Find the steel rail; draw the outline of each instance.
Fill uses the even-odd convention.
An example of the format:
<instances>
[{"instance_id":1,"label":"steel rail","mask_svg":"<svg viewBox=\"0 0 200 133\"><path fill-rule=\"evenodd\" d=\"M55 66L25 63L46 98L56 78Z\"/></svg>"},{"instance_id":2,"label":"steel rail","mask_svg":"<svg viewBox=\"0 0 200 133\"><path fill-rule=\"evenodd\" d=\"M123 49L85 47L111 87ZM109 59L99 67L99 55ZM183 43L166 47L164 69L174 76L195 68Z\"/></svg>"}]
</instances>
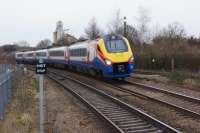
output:
<instances>
[{"instance_id":1,"label":"steel rail","mask_svg":"<svg viewBox=\"0 0 200 133\"><path fill-rule=\"evenodd\" d=\"M106 99L108 99L112 101L114 103L118 105L124 109L125 109L132 113L133 114L137 114L144 122L144 120L150 124L151 124L157 128L165 132L179 132L179 131L160 121L145 113L139 110L138 109L131 106L112 96L105 93L106 92L101 91L94 87L84 83L76 79L69 77L65 76L67 75L60 74L57 72L50 72L54 74L54 76L56 75L63 78L70 80L91 90L97 94L101 95L102 96ZM100 110L94 107L90 106L90 108L94 108L92 109L96 111L94 112L98 112L98 115L102 116L104 120L105 120L111 124L118 132L125 132L119 127L119 123L118 125L103 114L102 111L97 111ZM62 85L65 88L70 89L70 91L75 95L75 93L77 92L72 92L74 90L71 90L70 88L63 84L63 81L59 81L59 79L54 79L56 78L50 77L58 83ZM76 94L79 98L80 99L84 99L82 95L81 97L79 94ZM89 107L89 103L85 98L84 103L86 103Z\"/></svg>"},{"instance_id":2,"label":"steel rail","mask_svg":"<svg viewBox=\"0 0 200 133\"><path fill-rule=\"evenodd\" d=\"M197 116L198 120L200 118L200 114L196 112L190 110L179 106L168 102L157 99L146 95L132 90L128 89L124 87L118 86L114 86L110 84L107 84L107 86L111 87L117 90L119 90L123 92L125 92L132 95L142 98L149 99L155 102L159 103L164 104L177 110L177 109L182 111L183 113L193 117L196 118Z\"/></svg>"},{"instance_id":3,"label":"steel rail","mask_svg":"<svg viewBox=\"0 0 200 133\"><path fill-rule=\"evenodd\" d=\"M195 97L187 96L187 95L174 92L167 90L162 89L157 87L152 87L154 86L147 85L140 83L132 81L127 80L123 81L129 84L135 85L141 87L145 89L154 90L155 91L164 93L170 95L184 99L188 99L186 100L197 103L200 103L200 99Z\"/></svg>"}]
</instances>

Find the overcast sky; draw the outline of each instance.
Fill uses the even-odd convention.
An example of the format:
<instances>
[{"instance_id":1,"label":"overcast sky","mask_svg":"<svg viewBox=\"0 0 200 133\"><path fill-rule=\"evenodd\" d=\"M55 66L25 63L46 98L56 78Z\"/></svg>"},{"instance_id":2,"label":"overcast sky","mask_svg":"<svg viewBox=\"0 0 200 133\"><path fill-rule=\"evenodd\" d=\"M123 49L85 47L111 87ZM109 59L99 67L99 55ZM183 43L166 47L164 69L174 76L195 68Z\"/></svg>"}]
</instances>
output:
<instances>
[{"instance_id":1,"label":"overcast sky","mask_svg":"<svg viewBox=\"0 0 200 133\"><path fill-rule=\"evenodd\" d=\"M70 33L74 34L75 36L79 36L84 33L84 29L87 25L89 20L94 16L97 20L98 24L105 29L108 23L112 17L115 13L117 9L120 9L122 16L126 16L128 23L132 24L136 24L136 19L138 8L141 7L145 8L149 10L151 15L151 22L150 27L154 27L156 25L160 25L160 27L166 26L168 23L177 22L181 23L185 28L188 34L193 35L200 36L200 7L199 9L200 2L197 0L131 0L0 0L0 45L8 43L16 42L22 40L27 40L31 45L35 45L40 40L46 38L52 39L52 32L55 30L56 22L61 19L64 23L64 27L70 29Z\"/></svg>"}]
</instances>

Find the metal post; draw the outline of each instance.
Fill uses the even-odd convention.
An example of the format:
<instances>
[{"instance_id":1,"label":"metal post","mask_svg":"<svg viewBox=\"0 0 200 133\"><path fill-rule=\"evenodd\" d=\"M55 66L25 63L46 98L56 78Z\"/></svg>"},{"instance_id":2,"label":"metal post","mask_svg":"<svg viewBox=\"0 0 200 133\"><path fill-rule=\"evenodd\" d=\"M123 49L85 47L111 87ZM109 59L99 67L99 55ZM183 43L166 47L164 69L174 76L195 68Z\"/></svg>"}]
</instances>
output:
<instances>
[{"instance_id":1,"label":"metal post","mask_svg":"<svg viewBox=\"0 0 200 133\"><path fill-rule=\"evenodd\" d=\"M124 37L127 37L127 26L126 17L124 17Z\"/></svg>"},{"instance_id":2,"label":"metal post","mask_svg":"<svg viewBox=\"0 0 200 133\"><path fill-rule=\"evenodd\" d=\"M44 101L43 94L43 75L40 75L39 77L39 81L40 95L40 133L44 133L44 110L43 109L44 103L43 99Z\"/></svg>"},{"instance_id":3,"label":"metal post","mask_svg":"<svg viewBox=\"0 0 200 133\"><path fill-rule=\"evenodd\" d=\"M44 99L43 84L43 76L41 73L39 76L39 83L40 97L40 133L44 133L44 108L43 110L44 104ZM41 59L38 61L41 63L43 63L43 60Z\"/></svg>"}]
</instances>

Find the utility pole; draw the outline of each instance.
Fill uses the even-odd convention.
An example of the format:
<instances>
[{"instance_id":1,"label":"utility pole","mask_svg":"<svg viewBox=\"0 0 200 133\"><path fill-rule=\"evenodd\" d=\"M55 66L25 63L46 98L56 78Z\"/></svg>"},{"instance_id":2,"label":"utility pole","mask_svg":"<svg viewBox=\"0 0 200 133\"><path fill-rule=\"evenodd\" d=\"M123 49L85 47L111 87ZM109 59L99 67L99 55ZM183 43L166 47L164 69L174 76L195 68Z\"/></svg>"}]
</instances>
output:
<instances>
[{"instance_id":1,"label":"utility pole","mask_svg":"<svg viewBox=\"0 0 200 133\"><path fill-rule=\"evenodd\" d=\"M124 17L124 37L127 37L127 24L126 17Z\"/></svg>"}]
</instances>

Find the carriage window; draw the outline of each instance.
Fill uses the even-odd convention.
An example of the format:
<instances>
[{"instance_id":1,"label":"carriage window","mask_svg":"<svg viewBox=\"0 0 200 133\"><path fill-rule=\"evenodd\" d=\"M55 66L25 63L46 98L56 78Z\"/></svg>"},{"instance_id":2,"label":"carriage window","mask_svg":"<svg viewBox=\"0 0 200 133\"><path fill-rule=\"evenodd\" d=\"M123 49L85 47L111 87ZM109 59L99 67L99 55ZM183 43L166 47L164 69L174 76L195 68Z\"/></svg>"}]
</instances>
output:
<instances>
[{"instance_id":1,"label":"carriage window","mask_svg":"<svg viewBox=\"0 0 200 133\"><path fill-rule=\"evenodd\" d=\"M36 55L38 57L46 57L47 53L46 55L46 52L37 52Z\"/></svg>"},{"instance_id":2,"label":"carriage window","mask_svg":"<svg viewBox=\"0 0 200 133\"><path fill-rule=\"evenodd\" d=\"M17 54L17 57L23 57L23 54Z\"/></svg>"},{"instance_id":3,"label":"carriage window","mask_svg":"<svg viewBox=\"0 0 200 133\"><path fill-rule=\"evenodd\" d=\"M49 52L50 56L64 56L64 51L51 51Z\"/></svg>"},{"instance_id":4,"label":"carriage window","mask_svg":"<svg viewBox=\"0 0 200 133\"><path fill-rule=\"evenodd\" d=\"M33 57L33 53L29 53L28 55L27 53L27 57Z\"/></svg>"},{"instance_id":5,"label":"carriage window","mask_svg":"<svg viewBox=\"0 0 200 133\"><path fill-rule=\"evenodd\" d=\"M75 56L79 57L82 56L86 56L87 52L87 49L85 48L82 48L78 49L74 49L70 50L70 54L71 56Z\"/></svg>"},{"instance_id":6,"label":"carriage window","mask_svg":"<svg viewBox=\"0 0 200 133\"><path fill-rule=\"evenodd\" d=\"M120 40L107 40L106 43L106 47L107 51L111 53L116 52L127 52L128 50L128 48L126 44L123 40L119 39Z\"/></svg>"}]
</instances>

